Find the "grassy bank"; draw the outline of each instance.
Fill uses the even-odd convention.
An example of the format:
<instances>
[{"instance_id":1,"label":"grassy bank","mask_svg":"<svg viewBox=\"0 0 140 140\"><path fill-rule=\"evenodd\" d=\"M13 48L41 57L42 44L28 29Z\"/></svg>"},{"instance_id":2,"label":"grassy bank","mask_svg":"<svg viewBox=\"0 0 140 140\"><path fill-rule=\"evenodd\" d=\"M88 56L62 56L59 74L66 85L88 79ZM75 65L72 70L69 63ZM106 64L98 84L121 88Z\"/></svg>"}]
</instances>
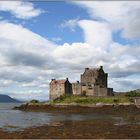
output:
<instances>
[{"instance_id":1,"label":"grassy bank","mask_svg":"<svg viewBox=\"0 0 140 140\"><path fill-rule=\"evenodd\" d=\"M117 114L121 113L122 114L128 112L132 112L139 113L140 110L136 107L134 103L132 105L132 98L124 97L125 98L119 97L106 97L102 98L96 97L75 96L61 96L61 97L53 101L46 103L35 102L27 103L15 108L16 109L27 111L36 111L55 112L66 112L73 113L90 112L94 112L102 114L102 113L109 114Z\"/></svg>"},{"instance_id":2,"label":"grassy bank","mask_svg":"<svg viewBox=\"0 0 140 140\"><path fill-rule=\"evenodd\" d=\"M125 103L129 103L131 102L129 98L127 97L120 97L122 98L118 97L93 97L79 96L75 96L71 95L73 96L62 96L57 99L54 99L56 100L49 102L52 104L59 104L57 103L62 104L60 103L64 104L62 103L67 104L75 103L80 104L94 104L101 103L112 104Z\"/></svg>"}]
</instances>

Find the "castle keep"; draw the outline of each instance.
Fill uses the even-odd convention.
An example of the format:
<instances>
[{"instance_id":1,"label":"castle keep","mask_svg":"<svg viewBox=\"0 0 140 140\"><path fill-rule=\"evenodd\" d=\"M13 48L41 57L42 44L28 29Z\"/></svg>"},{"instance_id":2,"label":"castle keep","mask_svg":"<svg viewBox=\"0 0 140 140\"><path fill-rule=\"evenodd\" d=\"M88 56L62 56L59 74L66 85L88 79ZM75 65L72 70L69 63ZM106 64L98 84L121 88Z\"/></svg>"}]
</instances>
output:
<instances>
[{"instance_id":1,"label":"castle keep","mask_svg":"<svg viewBox=\"0 0 140 140\"><path fill-rule=\"evenodd\" d=\"M89 69L91 68L85 68L85 70L83 74L81 74L81 79L80 83L78 80L76 83L72 83L72 85L69 81L68 78L67 78L63 80L58 80L52 79L52 81L50 83L50 100L53 100L61 96L62 95L68 94L71 95L71 94L75 95L79 95L83 94L89 96L105 97L106 96L113 96L113 88L108 88L107 80L108 76L108 74L104 72L103 67L101 66L98 68Z\"/></svg>"}]
</instances>

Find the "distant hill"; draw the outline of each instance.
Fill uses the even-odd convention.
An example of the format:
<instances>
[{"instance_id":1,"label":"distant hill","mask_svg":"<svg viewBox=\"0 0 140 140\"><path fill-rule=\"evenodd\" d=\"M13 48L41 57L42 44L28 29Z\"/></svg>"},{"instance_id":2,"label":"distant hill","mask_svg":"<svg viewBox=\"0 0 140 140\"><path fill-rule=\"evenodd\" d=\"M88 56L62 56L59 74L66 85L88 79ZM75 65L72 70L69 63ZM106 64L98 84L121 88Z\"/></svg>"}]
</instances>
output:
<instances>
[{"instance_id":1,"label":"distant hill","mask_svg":"<svg viewBox=\"0 0 140 140\"><path fill-rule=\"evenodd\" d=\"M21 102L17 100L10 97L11 96L5 95L0 95L0 103L12 103L10 102L15 103L19 103Z\"/></svg>"},{"instance_id":2,"label":"distant hill","mask_svg":"<svg viewBox=\"0 0 140 140\"><path fill-rule=\"evenodd\" d=\"M140 89L137 89L136 92L139 93L140 93Z\"/></svg>"},{"instance_id":3,"label":"distant hill","mask_svg":"<svg viewBox=\"0 0 140 140\"><path fill-rule=\"evenodd\" d=\"M124 97L126 94L127 93L132 91L138 93L140 93L140 89L135 89L137 90L132 90L125 92L114 92L114 94L115 96Z\"/></svg>"},{"instance_id":4,"label":"distant hill","mask_svg":"<svg viewBox=\"0 0 140 140\"><path fill-rule=\"evenodd\" d=\"M118 97L125 97L126 92L114 92L114 95Z\"/></svg>"}]
</instances>

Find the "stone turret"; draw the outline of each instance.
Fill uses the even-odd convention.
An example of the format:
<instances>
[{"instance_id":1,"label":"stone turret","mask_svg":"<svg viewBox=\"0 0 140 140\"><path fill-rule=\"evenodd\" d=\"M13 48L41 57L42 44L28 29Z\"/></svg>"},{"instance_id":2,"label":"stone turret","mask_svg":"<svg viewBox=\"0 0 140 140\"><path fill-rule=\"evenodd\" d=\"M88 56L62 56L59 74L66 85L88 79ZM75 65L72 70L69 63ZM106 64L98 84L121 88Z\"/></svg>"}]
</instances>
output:
<instances>
[{"instance_id":1,"label":"stone turret","mask_svg":"<svg viewBox=\"0 0 140 140\"><path fill-rule=\"evenodd\" d=\"M68 94L72 94L72 86L68 79L68 78L60 80L52 79L49 85L50 87L50 100L53 100L61 96L61 95Z\"/></svg>"}]
</instances>

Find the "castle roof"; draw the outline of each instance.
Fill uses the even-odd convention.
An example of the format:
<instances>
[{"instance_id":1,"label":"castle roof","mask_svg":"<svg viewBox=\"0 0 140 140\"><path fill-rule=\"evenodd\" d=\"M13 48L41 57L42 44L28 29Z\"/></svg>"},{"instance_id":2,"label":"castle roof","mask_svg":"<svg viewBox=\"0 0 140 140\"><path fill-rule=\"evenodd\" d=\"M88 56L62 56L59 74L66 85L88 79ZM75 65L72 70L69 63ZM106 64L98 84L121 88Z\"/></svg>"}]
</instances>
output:
<instances>
[{"instance_id":1,"label":"castle roof","mask_svg":"<svg viewBox=\"0 0 140 140\"><path fill-rule=\"evenodd\" d=\"M57 79L51 79L53 80L49 83L51 84L63 84L69 79L65 78L67 79L55 80Z\"/></svg>"},{"instance_id":2,"label":"castle roof","mask_svg":"<svg viewBox=\"0 0 140 140\"><path fill-rule=\"evenodd\" d=\"M85 68L85 70L84 74L88 74L89 76L89 74L92 75L98 75L99 71L102 69L103 71L103 67L101 66L98 68Z\"/></svg>"}]
</instances>

